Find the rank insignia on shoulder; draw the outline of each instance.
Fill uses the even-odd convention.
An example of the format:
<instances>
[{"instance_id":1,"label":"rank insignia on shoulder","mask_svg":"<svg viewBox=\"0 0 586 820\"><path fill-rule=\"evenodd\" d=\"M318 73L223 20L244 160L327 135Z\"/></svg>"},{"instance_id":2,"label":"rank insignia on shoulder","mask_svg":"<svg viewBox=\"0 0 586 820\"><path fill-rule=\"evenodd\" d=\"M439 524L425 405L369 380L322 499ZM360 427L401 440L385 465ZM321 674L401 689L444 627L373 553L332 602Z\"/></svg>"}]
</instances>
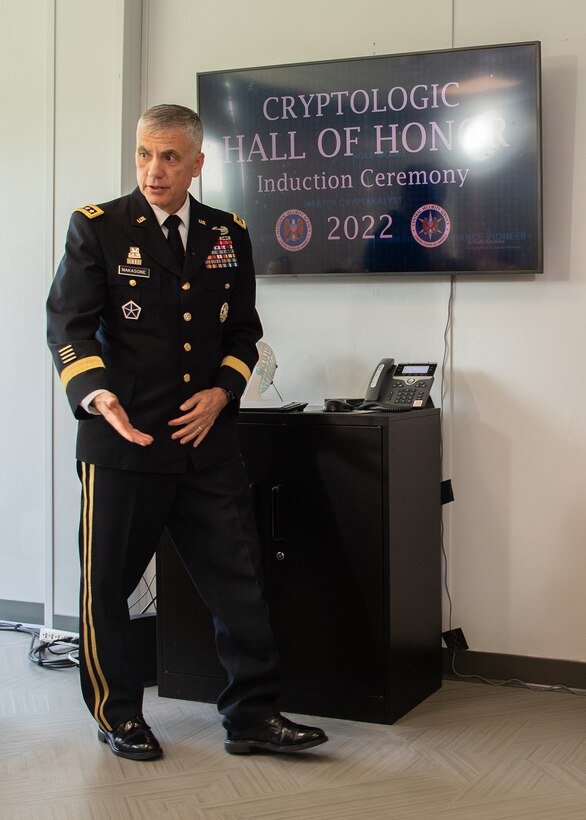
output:
<instances>
[{"instance_id":1,"label":"rank insignia on shoulder","mask_svg":"<svg viewBox=\"0 0 586 820\"><path fill-rule=\"evenodd\" d=\"M235 223L239 225L241 228L246 229L246 222L235 214L234 212L232 215Z\"/></svg>"},{"instance_id":2,"label":"rank insignia on shoulder","mask_svg":"<svg viewBox=\"0 0 586 820\"><path fill-rule=\"evenodd\" d=\"M104 214L104 211L98 206L94 204L88 204L84 206L74 210L84 214L87 218L92 219L100 216Z\"/></svg>"}]
</instances>

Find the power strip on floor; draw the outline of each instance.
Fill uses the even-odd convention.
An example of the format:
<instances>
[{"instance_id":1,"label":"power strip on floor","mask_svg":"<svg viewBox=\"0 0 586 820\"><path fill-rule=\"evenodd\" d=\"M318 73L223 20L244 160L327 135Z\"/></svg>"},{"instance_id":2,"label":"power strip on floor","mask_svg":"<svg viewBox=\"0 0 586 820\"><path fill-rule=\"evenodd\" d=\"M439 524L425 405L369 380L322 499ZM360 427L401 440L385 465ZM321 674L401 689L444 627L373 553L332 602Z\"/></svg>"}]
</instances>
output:
<instances>
[{"instance_id":1,"label":"power strip on floor","mask_svg":"<svg viewBox=\"0 0 586 820\"><path fill-rule=\"evenodd\" d=\"M70 632L54 628L42 627L39 632L39 640L44 643L50 643L56 641L78 641L79 637L78 633Z\"/></svg>"}]
</instances>

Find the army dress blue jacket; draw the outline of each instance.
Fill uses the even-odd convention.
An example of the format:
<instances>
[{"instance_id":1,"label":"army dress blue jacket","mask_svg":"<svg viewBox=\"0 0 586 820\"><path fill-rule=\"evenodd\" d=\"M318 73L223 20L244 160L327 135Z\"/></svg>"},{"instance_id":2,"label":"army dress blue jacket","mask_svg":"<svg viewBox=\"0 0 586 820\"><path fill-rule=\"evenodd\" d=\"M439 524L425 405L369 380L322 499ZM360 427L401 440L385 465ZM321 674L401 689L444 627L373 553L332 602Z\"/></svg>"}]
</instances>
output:
<instances>
[{"instance_id":1,"label":"army dress blue jacket","mask_svg":"<svg viewBox=\"0 0 586 820\"><path fill-rule=\"evenodd\" d=\"M190 196L190 221L184 265L176 260L149 204L137 187L131 194L100 205L88 205L72 213L64 252L47 300L49 347L71 407L79 423L76 454L79 460L111 468L155 472L183 472L189 457L198 469L239 454L236 424L237 406L258 357L256 344L263 332L255 306L255 276L251 245L245 223L234 215L205 206ZM198 448L172 440L168 420L181 416L180 405L199 390L219 386L235 394ZM136 428L155 437L152 444L142 448L123 439L102 417L87 414L79 403L95 390L104 388L115 393Z\"/></svg>"}]
</instances>

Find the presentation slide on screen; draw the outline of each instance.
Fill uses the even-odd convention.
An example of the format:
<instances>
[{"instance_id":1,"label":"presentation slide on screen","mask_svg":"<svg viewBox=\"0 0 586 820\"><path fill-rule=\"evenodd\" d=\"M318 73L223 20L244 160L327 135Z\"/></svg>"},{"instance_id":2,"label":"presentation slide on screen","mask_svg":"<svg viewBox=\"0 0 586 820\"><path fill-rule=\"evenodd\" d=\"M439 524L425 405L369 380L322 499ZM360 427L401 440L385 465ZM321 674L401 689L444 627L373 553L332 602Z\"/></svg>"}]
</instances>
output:
<instances>
[{"instance_id":1,"label":"presentation slide on screen","mask_svg":"<svg viewBox=\"0 0 586 820\"><path fill-rule=\"evenodd\" d=\"M204 123L206 160L202 176L202 198L207 204L234 212L246 220L252 237L258 275L316 274L541 272L540 43L525 43L454 50L205 73L197 76L197 107Z\"/></svg>"}]
</instances>

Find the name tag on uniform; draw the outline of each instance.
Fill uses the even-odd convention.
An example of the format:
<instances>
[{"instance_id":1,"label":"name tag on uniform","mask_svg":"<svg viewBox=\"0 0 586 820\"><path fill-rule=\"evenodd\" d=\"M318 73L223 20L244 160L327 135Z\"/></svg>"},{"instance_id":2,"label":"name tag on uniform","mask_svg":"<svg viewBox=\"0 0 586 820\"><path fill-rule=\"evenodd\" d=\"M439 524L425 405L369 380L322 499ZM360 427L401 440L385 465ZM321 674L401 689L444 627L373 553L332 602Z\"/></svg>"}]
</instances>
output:
<instances>
[{"instance_id":1,"label":"name tag on uniform","mask_svg":"<svg viewBox=\"0 0 586 820\"><path fill-rule=\"evenodd\" d=\"M120 275L146 278L150 278L150 269L134 266L118 265L118 274Z\"/></svg>"}]
</instances>

